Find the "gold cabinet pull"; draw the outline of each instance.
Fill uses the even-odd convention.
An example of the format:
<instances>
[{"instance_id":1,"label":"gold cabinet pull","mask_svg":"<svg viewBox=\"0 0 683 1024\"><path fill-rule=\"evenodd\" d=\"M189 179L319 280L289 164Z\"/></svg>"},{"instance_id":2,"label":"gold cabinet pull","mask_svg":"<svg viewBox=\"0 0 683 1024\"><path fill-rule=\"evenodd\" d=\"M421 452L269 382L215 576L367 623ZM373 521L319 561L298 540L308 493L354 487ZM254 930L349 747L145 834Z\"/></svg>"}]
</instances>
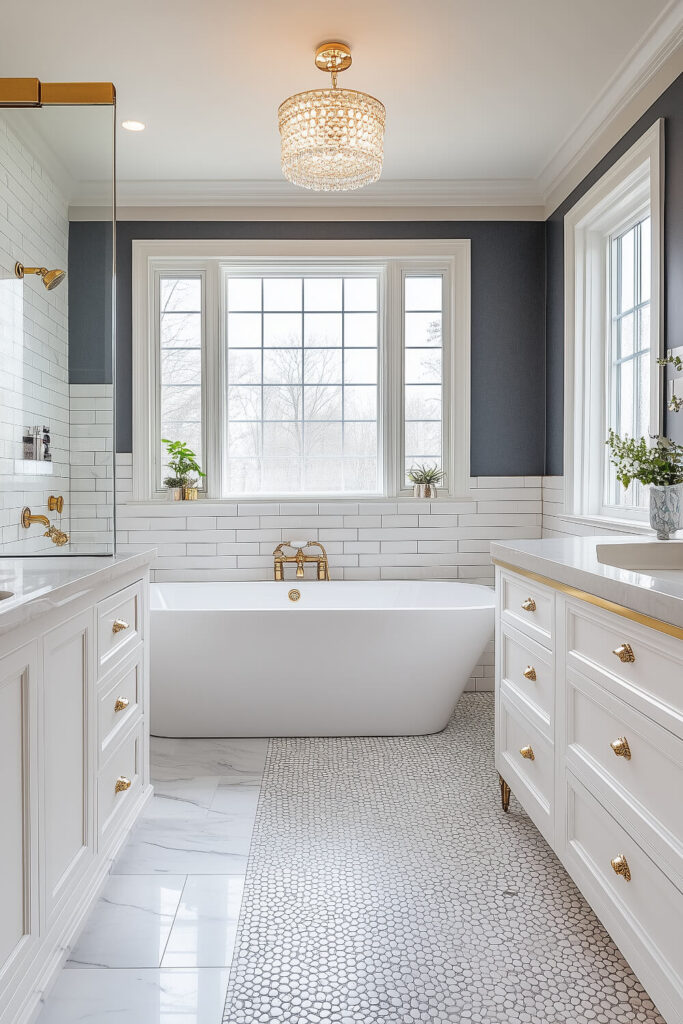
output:
<instances>
[{"instance_id":1,"label":"gold cabinet pull","mask_svg":"<svg viewBox=\"0 0 683 1024\"><path fill-rule=\"evenodd\" d=\"M536 681L537 677L535 668L532 666L527 666L523 673L523 677L531 681Z\"/></svg>"},{"instance_id":2,"label":"gold cabinet pull","mask_svg":"<svg viewBox=\"0 0 683 1024\"><path fill-rule=\"evenodd\" d=\"M630 882L631 880L631 872L625 855L620 854L611 860L611 865L615 873L623 877L625 881Z\"/></svg>"},{"instance_id":3,"label":"gold cabinet pull","mask_svg":"<svg viewBox=\"0 0 683 1024\"><path fill-rule=\"evenodd\" d=\"M129 699L124 697L118 697L115 702L114 709L115 712L119 712L124 710L128 707L129 703Z\"/></svg>"},{"instance_id":4,"label":"gold cabinet pull","mask_svg":"<svg viewBox=\"0 0 683 1024\"><path fill-rule=\"evenodd\" d=\"M613 650L613 654L617 656L622 663L633 663L636 659L631 645L627 643L623 643Z\"/></svg>"},{"instance_id":5,"label":"gold cabinet pull","mask_svg":"<svg viewBox=\"0 0 683 1024\"><path fill-rule=\"evenodd\" d=\"M533 598L529 597L523 602L521 606L523 610L530 612L536 611L536 603Z\"/></svg>"},{"instance_id":6,"label":"gold cabinet pull","mask_svg":"<svg viewBox=\"0 0 683 1024\"><path fill-rule=\"evenodd\" d=\"M535 760L535 755L533 750L531 746L527 745L520 749L520 753L522 757L531 761Z\"/></svg>"},{"instance_id":7,"label":"gold cabinet pull","mask_svg":"<svg viewBox=\"0 0 683 1024\"><path fill-rule=\"evenodd\" d=\"M129 623L122 619L116 619L114 621L112 627L112 633L116 634L123 630L129 628Z\"/></svg>"},{"instance_id":8,"label":"gold cabinet pull","mask_svg":"<svg viewBox=\"0 0 683 1024\"><path fill-rule=\"evenodd\" d=\"M631 750L627 738L622 736L611 742L610 746L617 757L623 757L629 761L631 758Z\"/></svg>"},{"instance_id":9,"label":"gold cabinet pull","mask_svg":"<svg viewBox=\"0 0 683 1024\"><path fill-rule=\"evenodd\" d=\"M116 781L115 786L115 794L128 790L132 785L131 780L123 776L119 776Z\"/></svg>"}]
</instances>

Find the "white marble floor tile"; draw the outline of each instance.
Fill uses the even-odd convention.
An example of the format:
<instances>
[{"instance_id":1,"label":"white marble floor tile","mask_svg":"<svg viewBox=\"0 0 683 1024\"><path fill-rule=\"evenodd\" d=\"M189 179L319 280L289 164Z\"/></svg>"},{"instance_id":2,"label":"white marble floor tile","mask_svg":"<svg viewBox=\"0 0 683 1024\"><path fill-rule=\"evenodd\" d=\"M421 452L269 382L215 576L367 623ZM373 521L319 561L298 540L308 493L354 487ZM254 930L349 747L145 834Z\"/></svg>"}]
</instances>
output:
<instances>
[{"instance_id":1,"label":"white marble floor tile","mask_svg":"<svg viewBox=\"0 0 683 1024\"><path fill-rule=\"evenodd\" d=\"M251 816L252 825L255 818L260 791L260 785L237 784L220 780L215 790L209 812L230 815L238 814Z\"/></svg>"},{"instance_id":2,"label":"white marble floor tile","mask_svg":"<svg viewBox=\"0 0 683 1024\"><path fill-rule=\"evenodd\" d=\"M228 981L229 971L221 969L182 970L132 969L128 970L75 970L63 971L48 996L36 1024L220 1024Z\"/></svg>"},{"instance_id":3,"label":"white marble floor tile","mask_svg":"<svg viewBox=\"0 0 683 1024\"><path fill-rule=\"evenodd\" d=\"M252 822L247 816L229 815L216 815L203 820L145 819L138 822L112 868L112 874L241 874L245 873L251 838Z\"/></svg>"},{"instance_id":4,"label":"white marble floor tile","mask_svg":"<svg viewBox=\"0 0 683 1024\"><path fill-rule=\"evenodd\" d=\"M185 881L185 874L160 877L153 875L129 876L109 876L103 892L89 916L67 962L67 968L92 968L159 967L181 897Z\"/></svg>"},{"instance_id":5,"label":"white marble floor tile","mask_svg":"<svg viewBox=\"0 0 683 1024\"><path fill-rule=\"evenodd\" d=\"M243 890L244 880L242 876L219 875L215 876L189 876L187 880L166 947L161 967L228 967L231 963Z\"/></svg>"},{"instance_id":6,"label":"white marble floor tile","mask_svg":"<svg viewBox=\"0 0 683 1024\"><path fill-rule=\"evenodd\" d=\"M193 779L162 780L154 782L154 796L147 803L142 814L143 819L175 818L184 820L205 819L216 795L220 776L201 776Z\"/></svg>"},{"instance_id":7,"label":"white marble floor tile","mask_svg":"<svg viewBox=\"0 0 683 1024\"><path fill-rule=\"evenodd\" d=\"M153 781L180 779L189 779L199 776L216 775L239 782L259 783L265 763L268 745L268 739L186 739L153 737L151 743L151 772Z\"/></svg>"}]
</instances>

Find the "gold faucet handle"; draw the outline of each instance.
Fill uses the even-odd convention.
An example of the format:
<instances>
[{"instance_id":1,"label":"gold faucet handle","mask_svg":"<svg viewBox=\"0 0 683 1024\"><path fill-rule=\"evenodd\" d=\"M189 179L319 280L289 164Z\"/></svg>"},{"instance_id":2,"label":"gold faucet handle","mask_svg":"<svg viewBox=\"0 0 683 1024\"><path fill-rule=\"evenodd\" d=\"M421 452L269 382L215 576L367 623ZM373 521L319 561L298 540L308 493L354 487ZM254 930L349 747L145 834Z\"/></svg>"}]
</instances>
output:
<instances>
[{"instance_id":1,"label":"gold faucet handle","mask_svg":"<svg viewBox=\"0 0 683 1024\"><path fill-rule=\"evenodd\" d=\"M59 514L63 513L64 504L64 500L63 496L57 496L51 495L48 499L48 511L55 511Z\"/></svg>"}]
</instances>

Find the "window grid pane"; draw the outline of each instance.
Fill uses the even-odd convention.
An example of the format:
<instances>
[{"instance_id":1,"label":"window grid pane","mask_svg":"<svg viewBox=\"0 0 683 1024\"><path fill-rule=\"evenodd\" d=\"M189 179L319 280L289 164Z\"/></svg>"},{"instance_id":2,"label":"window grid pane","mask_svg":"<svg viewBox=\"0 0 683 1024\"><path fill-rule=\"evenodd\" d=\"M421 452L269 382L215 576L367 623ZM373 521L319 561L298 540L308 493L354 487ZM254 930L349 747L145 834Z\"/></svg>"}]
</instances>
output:
<instances>
[{"instance_id":1,"label":"window grid pane","mask_svg":"<svg viewBox=\"0 0 683 1024\"><path fill-rule=\"evenodd\" d=\"M649 379L650 357L650 216L610 240L610 256L612 263L610 298L610 328L608 386L608 427L623 435L638 438L647 434L649 428L650 400ZM621 509L646 509L647 493L644 486L634 481L626 491L617 480L615 468L607 461L605 484L605 500L607 505Z\"/></svg>"},{"instance_id":2,"label":"window grid pane","mask_svg":"<svg viewBox=\"0 0 683 1024\"><path fill-rule=\"evenodd\" d=\"M443 278L441 274L419 276L413 274L404 278L403 294L404 380L404 486L412 486L407 473L416 465L443 468L443 342L442 331L443 309Z\"/></svg>"},{"instance_id":3,"label":"window grid pane","mask_svg":"<svg viewBox=\"0 0 683 1024\"><path fill-rule=\"evenodd\" d=\"M378 281L376 276L305 275L282 278L260 277L260 300L252 277L247 286L233 283L246 280L227 275L227 419L226 490L227 494L376 493L380 490L377 424L379 333ZM237 319L247 314L255 319L247 328Z\"/></svg>"},{"instance_id":4,"label":"window grid pane","mask_svg":"<svg viewBox=\"0 0 683 1024\"><path fill-rule=\"evenodd\" d=\"M160 343L159 408L161 437L185 442L195 453L201 466L202 460L202 279L197 276L165 276L159 279L159 335ZM160 485L169 474L167 449L162 445L160 449Z\"/></svg>"}]
</instances>

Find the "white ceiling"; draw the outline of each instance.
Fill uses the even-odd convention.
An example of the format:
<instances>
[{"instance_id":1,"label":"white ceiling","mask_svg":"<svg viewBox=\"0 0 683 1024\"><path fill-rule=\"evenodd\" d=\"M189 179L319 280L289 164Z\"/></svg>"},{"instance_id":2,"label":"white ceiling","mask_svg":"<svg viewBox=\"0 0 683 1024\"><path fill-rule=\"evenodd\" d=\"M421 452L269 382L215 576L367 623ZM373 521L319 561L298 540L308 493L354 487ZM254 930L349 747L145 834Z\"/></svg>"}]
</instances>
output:
<instances>
[{"instance_id":1,"label":"white ceiling","mask_svg":"<svg viewBox=\"0 0 683 1024\"><path fill-rule=\"evenodd\" d=\"M598 99L681 0L293 0L119 0L107 6L87 0L64 0L39 6L4 5L0 38L0 75L39 77L44 80L113 80L118 92L118 120L133 118L146 122L145 133L119 132L118 169L121 182L281 181L276 107L288 94L322 85L328 80L313 66L313 48L326 38L338 38L351 44L355 64L343 77L342 84L378 95L388 108L383 181L537 179ZM82 177L98 176L94 163ZM74 163L74 153L64 156L65 164Z\"/></svg>"}]
</instances>

